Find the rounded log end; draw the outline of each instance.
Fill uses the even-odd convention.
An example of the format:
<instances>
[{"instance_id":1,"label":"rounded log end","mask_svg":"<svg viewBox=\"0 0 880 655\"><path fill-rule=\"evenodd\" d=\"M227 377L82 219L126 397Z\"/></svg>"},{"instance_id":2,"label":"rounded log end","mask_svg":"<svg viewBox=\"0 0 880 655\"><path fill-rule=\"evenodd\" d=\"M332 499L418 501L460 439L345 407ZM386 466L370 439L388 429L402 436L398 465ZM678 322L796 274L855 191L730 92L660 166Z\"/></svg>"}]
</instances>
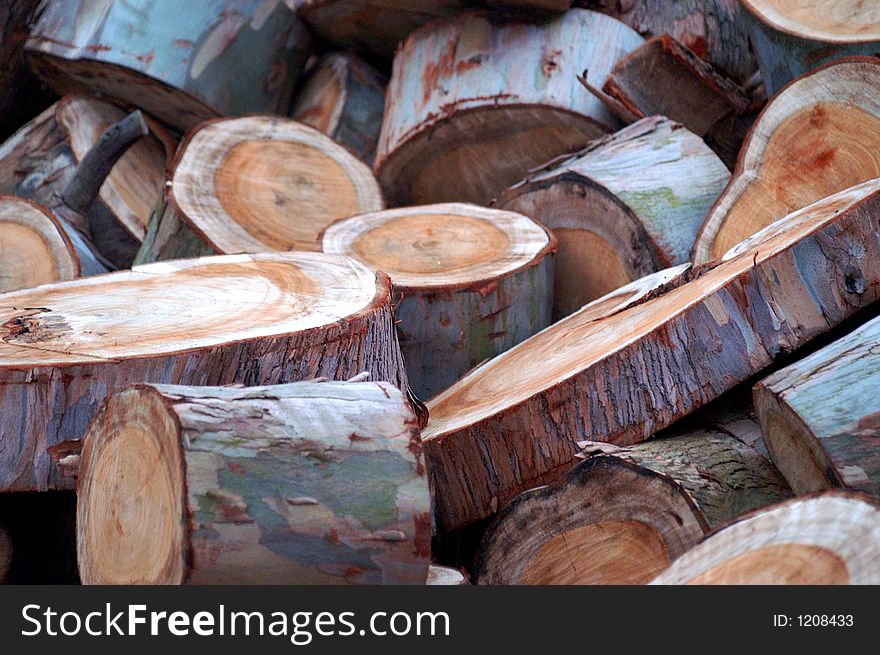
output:
<instances>
[{"instance_id":1,"label":"rounded log end","mask_svg":"<svg viewBox=\"0 0 880 655\"><path fill-rule=\"evenodd\" d=\"M775 30L804 39L832 43L865 43L880 41L880 11L874 3L866 3L860 0L810 0L806 2L790 0L741 0L746 8L759 20Z\"/></svg>"}]
</instances>

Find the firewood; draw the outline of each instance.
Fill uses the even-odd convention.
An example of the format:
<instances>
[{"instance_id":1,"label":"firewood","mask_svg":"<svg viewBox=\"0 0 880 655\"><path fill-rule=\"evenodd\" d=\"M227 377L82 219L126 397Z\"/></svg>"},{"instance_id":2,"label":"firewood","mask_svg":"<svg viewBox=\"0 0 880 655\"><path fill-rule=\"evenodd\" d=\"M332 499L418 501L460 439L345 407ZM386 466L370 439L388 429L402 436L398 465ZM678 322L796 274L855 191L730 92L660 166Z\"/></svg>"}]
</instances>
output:
<instances>
[{"instance_id":1,"label":"firewood","mask_svg":"<svg viewBox=\"0 0 880 655\"><path fill-rule=\"evenodd\" d=\"M395 309L401 348L412 388L417 397L428 399L449 386L470 369L504 351L546 327L551 320L555 239L542 227L522 214L453 203L390 210L353 217L332 224L323 236L323 252L352 256L370 267L387 273L400 297Z\"/></svg>"},{"instance_id":2,"label":"firewood","mask_svg":"<svg viewBox=\"0 0 880 655\"><path fill-rule=\"evenodd\" d=\"M706 218L694 245L693 262L700 263L719 257L742 240L786 214L858 183L880 176L880 106L875 99L880 87L880 60L872 58L853 58L832 64L800 78L772 99L758 119L744 144L731 181Z\"/></svg>"},{"instance_id":3,"label":"firewood","mask_svg":"<svg viewBox=\"0 0 880 655\"><path fill-rule=\"evenodd\" d=\"M850 334L763 380L754 389L755 404L771 456L794 490L800 494L838 487L880 495L880 319L874 319Z\"/></svg>"},{"instance_id":4,"label":"firewood","mask_svg":"<svg viewBox=\"0 0 880 655\"><path fill-rule=\"evenodd\" d=\"M240 389L138 384L112 396L90 427L83 444L78 485L77 534L79 571L84 584L425 584L430 562L430 497L420 453L417 421L404 395L388 383L302 382L293 384Z\"/></svg>"},{"instance_id":5,"label":"firewood","mask_svg":"<svg viewBox=\"0 0 880 655\"><path fill-rule=\"evenodd\" d=\"M627 445L639 442L764 369L779 356L805 343L880 298L880 240L875 229L880 212L880 180L871 180L782 219L763 238L716 267L696 272L694 279L637 306L594 321L590 306L555 324L475 370L427 404L431 418L422 436L435 496L438 530L457 529L493 513L519 492L554 479L570 467L577 441L584 439Z\"/></svg>"},{"instance_id":6,"label":"firewood","mask_svg":"<svg viewBox=\"0 0 880 655\"><path fill-rule=\"evenodd\" d=\"M553 20L540 23L496 22L483 14L470 13L446 22L433 23L411 34L395 58L375 167L391 205L462 201L486 204L500 191L523 178L529 170L561 154L585 147L589 141L620 125L618 120L598 99L583 91L576 77L587 67L589 83L601 87L616 60L642 43L643 39L628 27L604 15L584 10L572 10Z\"/></svg>"},{"instance_id":7,"label":"firewood","mask_svg":"<svg viewBox=\"0 0 880 655\"><path fill-rule=\"evenodd\" d=\"M136 259L137 263L213 254L298 250L320 250L320 234L325 227L337 219L384 208L380 187L368 167L344 148L317 130L292 120L267 116L246 117L205 122L187 135L170 167L163 199L154 214L144 243Z\"/></svg>"},{"instance_id":8,"label":"firewood","mask_svg":"<svg viewBox=\"0 0 880 655\"><path fill-rule=\"evenodd\" d=\"M434 586L469 586L467 578L459 570L449 567L434 565L430 565L426 584Z\"/></svg>"},{"instance_id":9,"label":"firewood","mask_svg":"<svg viewBox=\"0 0 880 655\"><path fill-rule=\"evenodd\" d=\"M47 0L25 47L33 70L60 93L89 91L121 99L139 107L184 132L207 118L261 112L287 113L291 106L293 85L311 49L307 30L283 1L269 5L261 0L238 1L233 12L224 0L209 0L182 3L175 0Z\"/></svg>"},{"instance_id":10,"label":"firewood","mask_svg":"<svg viewBox=\"0 0 880 655\"><path fill-rule=\"evenodd\" d=\"M734 584L745 585L794 584L831 585L880 583L880 511L874 498L841 492L828 492L814 497L798 498L743 518L710 537L677 560L650 584Z\"/></svg>"},{"instance_id":11,"label":"firewood","mask_svg":"<svg viewBox=\"0 0 880 655\"><path fill-rule=\"evenodd\" d=\"M107 275L54 284L0 295L0 491L69 488L70 480L60 475L47 454L47 448L67 439L80 439L106 395L137 382L188 384L271 384L320 377L345 380L367 370L375 381L385 380L407 390L405 374L394 329L389 279L348 258L312 253L229 256L157 263Z\"/></svg>"},{"instance_id":12,"label":"firewood","mask_svg":"<svg viewBox=\"0 0 880 655\"><path fill-rule=\"evenodd\" d=\"M592 454L553 484L520 494L499 514L485 535L474 566L478 584L641 584L649 581L711 531L746 512L780 502L792 494L778 471L753 449L724 433L712 431L697 431L674 437L654 440L624 449L598 443Z\"/></svg>"},{"instance_id":13,"label":"firewood","mask_svg":"<svg viewBox=\"0 0 880 655\"><path fill-rule=\"evenodd\" d=\"M315 66L297 97L291 117L319 130L346 147L367 164L372 164L381 128L384 111L387 78L359 57L351 53L334 52L324 55Z\"/></svg>"},{"instance_id":14,"label":"firewood","mask_svg":"<svg viewBox=\"0 0 880 655\"><path fill-rule=\"evenodd\" d=\"M687 262L699 226L730 177L727 168L699 138L680 125L658 116L644 119L606 139L599 140L568 159L553 161L501 195L494 206L524 213L549 226L560 240L556 271L554 315L559 319L581 308L586 303L640 277L663 268Z\"/></svg>"},{"instance_id":15,"label":"firewood","mask_svg":"<svg viewBox=\"0 0 880 655\"><path fill-rule=\"evenodd\" d=\"M768 94L773 95L794 79L822 65L843 57L863 55L875 56L880 48L880 35L875 4L846 0L742 0L746 22Z\"/></svg>"},{"instance_id":16,"label":"firewood","mask_svg":"<svg viewBox=\"0 0 880 655\"><path fill-rule=\"evenodd\" d=\"M0 583L4 582L11 565L13 556L13 544L8 532L2 524L0 524Z\"/></svg>"}]
</instances>

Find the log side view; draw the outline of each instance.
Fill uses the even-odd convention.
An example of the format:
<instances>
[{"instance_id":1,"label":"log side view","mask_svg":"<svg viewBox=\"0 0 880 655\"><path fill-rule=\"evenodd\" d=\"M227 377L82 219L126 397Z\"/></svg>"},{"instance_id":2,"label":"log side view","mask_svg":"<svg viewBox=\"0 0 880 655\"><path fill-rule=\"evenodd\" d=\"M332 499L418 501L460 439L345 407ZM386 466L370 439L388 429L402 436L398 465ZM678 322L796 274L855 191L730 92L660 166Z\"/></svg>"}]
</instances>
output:
<instances>
[{"instance_id":1,"label":"log side view","mask_svg":"<svg viewBox=\"0 0 880 655\"><path fill-rule=\"evenodd\" d=\"M718 258L739 242L786 214L858 183L880 176L880 99L880 60L873 58L851 58L826 66L798 79L773 98L759 117L743 146L731 181L708 215L697 238L692 255L695 264Z\"/></svg>"},{"instance_id":2,"label":"log side view","mask_svg":"<svg viewBox=\"0 0 880 655\"><path fill-rule=\"evenodd\" d=\"M430 496L420 452L417 420L402 392L385 382L303 382L239 389L164 385L136 385L113 395L91 425L83 443L78 479L77 536L79 569L83 584L426 584L430 560Z\"/></svg>"},{"instance_id":3,"label":"log side view","mask_svg":"<svg viewBox=\"0 0 880 655\"><path fill-rule=\"evenodd\" d=\"M468 586L469 582L465 576L460 570L449 567L434 565L430 565L426 584L434 586Z\"/></svg>"},{"instance_id":4,"label":"log side view","mask_svg":"<svg viewBox=\"0 0 880 655\"><path fill-rule=\"evenodd\" d=\"M139 264L162 260L213 254L298 250L320 250L320 234L325 227L335 220L362 213L380 210L384 207L381 191L369 168L344 148L316 129L289 119L267 116L254 116L246 118L220 119L203 123L187 135L170 167L163 200L155 211L144 243L136 259Z\"/></svg>"},{"instance_id":5,"label":"log side view","mask_svg":"<svg viewBox=\"0 0 880 655\"><path fill-rule=\"evenodd\" d=\"M880 495L880 319L874 319L850 334L763 380L754 387L755 404L771 457L796 492L802 494L838 487Z\"/></svg>"},{"instance_id":6,"label":"log side view","mask_svg":"<svg viewBox=\"0 0 880 655\"><path fill-rule=\"evenodd\" d=\"M309 34L286 3L257 0L238 0L233 12L225 0L205 0L183 3L172 0L47 0L25 47L33 69L60 94L88 91L122 99L139 107L184 132L203 120L219 116L263 112L287 113L291 106L293 85L310 51Z\"/></svg>"},{"instance_id":7,"label":"log side view","mask_svg":"<svg viewBox=\"0 0 880 655\"><path fill-rule=\"evenodd\" d=\"M392 206L466 200L484 205L505 188L523 178L529 170L561 154L585 147L589 141L620 125L618 120L598 99L584 91L576 77L587 67L589 83L601 87L616 60L642 43L643 39L628 27L603 14L576 9L544 23L496 22L481 13L467 13L447 22L433 23L413 33L397 54L388 91L383 126L374 167Z\"/></svg>"},{"instance_id":8,"label":"log side view","mask_svg":"<svg viewBox=\"0 0 880 655\"><path fill-rule=\"evenodd\" d=\"M826 492L817 496L796 498L781 504L744 517L710 537L674 562L669 568L653 580L650 584L739 585L796 584L831 585L880 583L880 510L875 499L858 494L839 492Z\"/></svg>"},{"instance_id":9,"label":"log side view","mask_svg":"<svg viewBox=\"0 0 880 655\"><path fill-rule=\"evenodd\" d=\"M526 214L548 226L560 240L556 269L554 316L561 318L581 308L585 304L631 281L658 270L687 262L698 228L730 177L727 168L700 138L678 124L661 117L648 117L607 138L593 142L589 147L567 159L554 161L503 193L493 206Z\"/></svg>"},{"instance_id":10,"label":"log side view","mask_svg":"<svg viewBox=\"0 0 880 655\"><path fill-rule=\"evenodd\" d=\"M474 567L478 584L646 584L711 531L748 511L771 505L791 497L791 491L777 470L753 449L726 434L712 431L698 431L675 437L653 440L627 448L585 442L587 459L551 485L522 493L501 511L485 535Z\"/></svg>"},{"instance_id":11,"label":"log side view","mask_svg":"<svg viewBox=\"0 0 880 655\"><path fill-rule=\"evenodd\" d=\"M880 24L875 3L855 0L741 0L745 8L746 25L754 48L768 95L773 95L791 81L821 65L846 56L875 56L880 48Z\"/></svg>"},{"instance_id":12,"label":"log side view","mask_svg":"<svg viewBox=\"0 0 880 655\"><path fill-rule=\"evenodd\" d=\"M422 436L434 492L438 530L452 530L491 515L519 492L553 480L570 468L577 441L585 439L628 445L641 441L761 371L778 357L793 350L880 298L880 239L876 227L880 211L880 180L873 180L825 199L778 222L776 231L729 261L696 272L694 278L648 301L598 320L591 320L590 306L555 324L475 370L427 404L431 418Z\"/></svg>"},{"instance_id":13,"label":"log side view","mask_svg":"<svg viewBox=\"0 0 880 655\"><path fill-rule=\"evenodd\" d=\"M229 256L158 263L125 271L0 295L0 492L69 488L70 482L59 474L46 449L64 440L80 439L106 396L133 383L148 382L196 385L271 384L321 377L346 380L366 370L375 381L387 381L404 390L408 388L393 323L390 280L351 259L317 253L270 254Z\"/></svg>"},{"instance_id":14,"label":"log side view","mask_svg":"<svg viewBox=\"0 0 880 655\"><path fill-rule=\"evenodd\" d=\"M346 147L368 165L372 165L383 119L387 78L354 53L333 52L325 55L318 61L297 97L291 115L293 119L317 129Z\"/></svg>"},{"instance_id":15,"label":"log side view","mask_svg":"<svg viewBox=\"0 0 880 655\"><path fill-rule=\"evenodd\" d=\"M411 387L419 398L429 399L452 384L469 370L550 325L553 291L555 240L543 227L521 214L457 203L451 203L389 210L358 216L332 224L323 236L323 252L350 256L390 275L395 291L401 294L395 308L399 340Z\"/></svg>"}]
</instances>

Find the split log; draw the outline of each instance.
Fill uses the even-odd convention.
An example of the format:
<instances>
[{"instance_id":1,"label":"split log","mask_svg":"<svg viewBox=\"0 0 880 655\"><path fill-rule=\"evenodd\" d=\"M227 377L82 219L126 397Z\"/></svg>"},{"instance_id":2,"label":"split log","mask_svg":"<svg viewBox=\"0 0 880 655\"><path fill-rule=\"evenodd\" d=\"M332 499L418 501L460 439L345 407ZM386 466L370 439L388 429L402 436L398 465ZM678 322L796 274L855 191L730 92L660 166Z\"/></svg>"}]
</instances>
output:
<instances>
[{"instance_id":1,"label":"split log","mask_svg":"<svg viewBox=\"0 0 880 655\"><path fill-rule=\"evenodd\" d=\"M185 132L206 118L259 112L288 113L294 84L310 50L308 32L285 3L260 0L239 0L231 12L226 0L210 0L182 3L172 0L48 0L25 46L32 68L59 93L92 92L119 98L142 109Z\"/></svg>"},{"instance_id":2,"label":"split log","mask_svg":"<svg viewBox=\"0 0 880 655\"><path fill-rule=\"evenodd\" d=\"M880 48L880 26L875 3L853 0L742 0L750 36L768 95L774 95L790 82L822 65L843 57L863 55L875 56Z\"/></svg>"},{"instance_id":3,"label":"split log","mask_svg":"<svg viewBox=\"0 0 880 655\"><path fill-rule=\"evenodd\" d=\"M4 582L11 566L13 555L13 544L10 535L2 524L0 524L0 583Z\"/></svg>"},{"instance_id":4,"label":"split log","mask_svg":"<svg viewBox=\"0 0 880 655\"><path fill-rule=\"evenodd\" d=\"M880 495L880 319L874 319L843 338L761 381L754 389L755 405L760 418L771 457L796 492L800 494L838 487Z\"/></svg>"},{"instance_id":5,"label":"split log","mask_svg":"<svg viewBox=\"0 0 880 655\"><path fill-rule=\"evenodd\" d=\"M220 120L205 122L187 135L169 169L164 198L155 211L144 243L136 259L137 263L214 254L298 250L320 250L320 233L332 221L362 213L380 210L384 207L380 188L368 167L341 146L315 129L288 119L264 116Z\"/></svg>"},{"instance_id":6,"label":"split log","mask_svg":"<svg viewBox=\"0 0 880 655\"><path fill-rule=\"evenodd\" d=\"M59 474L46 449L66 439L80 439L106 396L133 383L148 382L200 385L271 384L320 377L348 379L363 371L407 390L405 372L395 336L388 278L348 258L312 253L231 256L158 263L108 275L43 286L0 295L0 492L69 488L70 480Z\"/></svg>"},{"instance_id":7,"label":"split log","mask_svg":"<svg viewBox=\"0 0 880 655\"><path fill-rule=\"evenodd\" d=\"M588 67L588 82L601 87L616 60L642 43L644 39L624 25L604 15L584 10L572 10L553 20L538 24L514 22L498 23L481 14L466 14L447 22L434 23L412 34L395 58L375 167L391 205L422 204L458 200L486 204L501 190L523 178L529 170L561 154L582 148L620 123L600 101L581 89L576 76Z\"/></svg>"},{"instance_id":8,"label":"split log","mask_svg":"<svg viewBox=\"0 0 880 655\"><path fill-rule=\"evenodd\" d=\"M673 560L689 550L710 531L749 511L788 499L792 494L778 471L756 451L728 435L712 431L698 431L679 436L649 441L626 449L603 444L587 445L587 459L551 485L522 493L500 513L486 533L476 560L475 574L478 584L644 584L668 567Z\"/></svg>"},{"instance_id":9,"label":"split log","mask_svg":"<svg viewBox=\"0 0 880 655\"><path fill-rule=\"evenodd\" d=\"M462 572L454 568L436 565L430 565L426 585L437 586L468 586L469 584L467 579Z\"/></svg>"},{"instance_id":10,"label":"split log","mask_svg":"<svg viewBox=\"0 0 880 655\"><path fill-rule=\"evenodd\" d=\"M744 144L731 181L706 218L694 245L693 262L700 263L718 258L738 243L786 214L858 183L880 176L880 103L877 99L880 86L880 60L872 58L853 58L832 64L802 77L773 98L758 119Z\"/></svg>"},{"instance_id":11,"label":"split log","mask_svg":"<svg viewBox=\"0 0 880 655\"><path fill-rule=\"evenodd\" d=\"M335 223L326 230L323 239L323 252L352 256L371 268L387 272L401 297L395 307L400 344L412 389L419 398L430 398L452 384L467 371L538 332L551 323L555 240L541 225L518 213L452 203L390 210L358 216Z\"/></svg>"},{"instance_id":12,"label":"split log","mask_svg":"<svg viewBox=\"0 0 880 655\"><path fill-rule=\"evenodd\" d=\"M298 121L317 129L349 149L361 160L372 165L383 119L387 78L359 57L351 53L329 53L320 59L297 97L291 117Z\"/></svg>"},{"instance_id":13,"label":"split log","mask_svg":"<svg viewBox=\"0 0 880 655\"><path fill-rule=\"evenodd\" d=\"M827 492L814 497L798 498L743 518L710 537L677 560L650 584L720 584L729 585L808 584L817 585L880 584L880 509L870 497L840 492Z\"/></svg>"},{"instance_id":14,"label":"split log","mask_svg":"<svg viewBox=\"0 0 880 655\"><path fill-rule=\"evenodd\" d=\"M792 351L880 298L880 239L876 227L880 211L880 180L874 180L836 195L781 220L764 239L717 266L696 271L691 280L649 301L594 321L590 305L479 367L427 404L431 417L422 437L435 496L437 526L442 532L462 527L494 513L519 492L553 480L570 468L576 441L586 439L628 445L641 441L761 371L781 355Z\"/></svg>"},{"instance_id":15,"label":"split log","mask_svg":"<svg viewBox=\"0 0 880 655\"><path fill-rule=\"evenodd\" d=\"M581 308L584 304L633 280L663 268L687 262L698 228L730 177L727 168L699 138L680 125L658 116L644 119L606 139L597 141L565 161L554 161L502 194L493 206L526 214L548 226L560 240L556 271L554 315L559 319Z\"/></svg>"},{"instance_id":16,"label":"split log","mask_svg":"<svg viewBox=\"0 0 880 655\"><path fill-rule=\"evenodd\" d=\"M83 584L425 584L430 562L430 497L420 453L417 419L402 393L387 383L304 382L242 389L155 385L136 385L113 395L93 422L83 442L78 484L77 535L79 569Z\"/></svg>"}]
</instances>

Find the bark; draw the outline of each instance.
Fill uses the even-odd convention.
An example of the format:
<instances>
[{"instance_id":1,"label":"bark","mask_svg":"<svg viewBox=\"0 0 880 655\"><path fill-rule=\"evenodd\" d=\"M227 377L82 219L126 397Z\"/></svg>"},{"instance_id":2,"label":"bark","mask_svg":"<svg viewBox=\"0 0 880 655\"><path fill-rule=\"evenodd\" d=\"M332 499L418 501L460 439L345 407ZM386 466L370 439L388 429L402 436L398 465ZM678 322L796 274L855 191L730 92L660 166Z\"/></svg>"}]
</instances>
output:
<instances>
[{"instance_id":1,"label":"bark","mask_svg":"<svg viewBox=\"0 0 880 655\"><path fill-rule=\"evenodd\" d=\"M560 242L556 271L554 316L558 319L577 311L586 303L654 271L687 262L698 228L730 177L726 167L699 138L680 125L661 117L648 117L570 157L554 161L503 193L493 205L532 216L553 230Z\"/></svg>"},{"instance_id":2,"label":"bark","mask_svg":"<svg viewBox=\"0 0 880 655\"><path fill-rule=\"evenodd\" d=\"M365 265L388 273L399 296L395 309L400 344L412 388L417 397L429 399L452 384L469 370L508 349L546 327L551 321L555 239L542 227L523 215L462 204L441 204L362 215L333 224L323 235L323 251L359 258Z\"/></svg>"},{"instance_id":3,"label":"bark","mask_svg":"<svg viewBox=\"0 0 880 655\"><path fill-rule=\"evenodd\" d=\"M615 61L644 42L634 31L604 15L583 10L573 10L543 23L496 22L483 14L470 13L420 30L412 34L396 56L386 104L385 117L374 167L391 204L402 205L461 200L485 205L501 190L523 178L529 170L558 155L584 147L591 140L620 124L597 98L583 92L576 76L588 68L587 80L595 86L602 86Z\"/></svg>"},{"instance_id":4,"label":"bark","mask_svg":"<svg viewBox=\"0 0 880 655\"><path fill-rule=\"evenodd\" d=\"M834 487L838 487L880 495L880 319L874 319L843 338L761 381L754 389L755 401L771 457L797 493L808 493Z\"/></svg>"},{"instance_id":5,"label":"bark","mask_svg":"<svg viewBox=\"0 0 880 655\"><path fill-rule=\"evenodd\" d=\"M736 584L740 585L795 584L831 585L854 584L879 584L880 572L877 562L880 557L880 510L875 499L857 494L838 492L828 492L811 497L800 497L742 518L707 539L677 560L650 584Z\"/></svg>"},{"instance_id":6,"label":"bark","mask_svg":"<svg viewBox=\"0 0 880 655\"><path fill-rule=\"evenodd\" d=\"M112 396L84 439L78 484L77 536L79 567L84 584L425 584L430 562L430 496L420 452L417 420L404 395L390 384L366 382L306 382L241 389L138 384Z\"/></svg>"},{"instance_id":7,"label":"bark","mask_svg":"<svg viewBox=\"0 0 880 655\"><path fill-rule=\"evenodd\" d=\"M880 241L876 227L880 209L880 181L870 181L789 216L719 265L697 271L691 280L647 302L594 321L589 306L548 328L470 373L428 404L431 418L423 435L435 496L437 526L442 531L459 528L491 514L519 492L554 479L570 466L577 440L588 439L626 445L639 442L766 368L778 357L797 348L880 298Z\"/></svg>"},{"instance_id":8,"label":"bark","mask_svg":"<svg viewBox=\"0 0 880 655\"><path fill-rule=\"evenodd\" d=\"M476 560L475 575L479 584L641 584L649 581L712 530L746 512L779 502L792 495L778 471L753 449L726 434L713 431L697 431L670 438L654 440L625 449L584 442L586 460L551 485L520 494L499 514L485 535Z\"/></svg>"},{"instance_id":9,"label":"bark","mask_svg":"<svg viewBox=\"0 0 880 655\"><path fill-rule=\"evenodd\" d=\"M121 98L185 132L203 120L218 116L265 112L287 114L292 100L292 89L310 50L308 33L290 8L281 2L269 3L259 0L240 0L232 12L224 0L182 3L171 0L48 0L26 46L32 68L59 93L87 91Z\"/></svg>"},{"instance_id":10,"label":"bark","mask_svg":"<svg viewBox=\"0 0 880 655\"><path fill-rule=\"evenodd\" d=\"M106 396L133 383L146 382L198 385L272 384L318 377L346 380L366 370L375 381L388 381L402 389L408 389L393 323L389 279L349 259L314 253L290 253L183 260L137 267L132 270L6 294L0 312L0 485L0 491L69 488L70 482L59 474L46 449L64 440L80 439Z\"/></svg>"},{"instance_id":11,"label":"bark","mask_svg":"<svg viewBox=\"0 0 880 655\"><path fill-rule=\"evenodd\" d=\"M877 99L880 82L880 60L872 58L854 58L840 61L817 70L800 78L774 97L761 114L744 143L731 181L708 215L697 236L692 255L696 264L719 258L738 243L786 214L861 182L880 176L880 104Z\"/></svg>"}]
</instances>

